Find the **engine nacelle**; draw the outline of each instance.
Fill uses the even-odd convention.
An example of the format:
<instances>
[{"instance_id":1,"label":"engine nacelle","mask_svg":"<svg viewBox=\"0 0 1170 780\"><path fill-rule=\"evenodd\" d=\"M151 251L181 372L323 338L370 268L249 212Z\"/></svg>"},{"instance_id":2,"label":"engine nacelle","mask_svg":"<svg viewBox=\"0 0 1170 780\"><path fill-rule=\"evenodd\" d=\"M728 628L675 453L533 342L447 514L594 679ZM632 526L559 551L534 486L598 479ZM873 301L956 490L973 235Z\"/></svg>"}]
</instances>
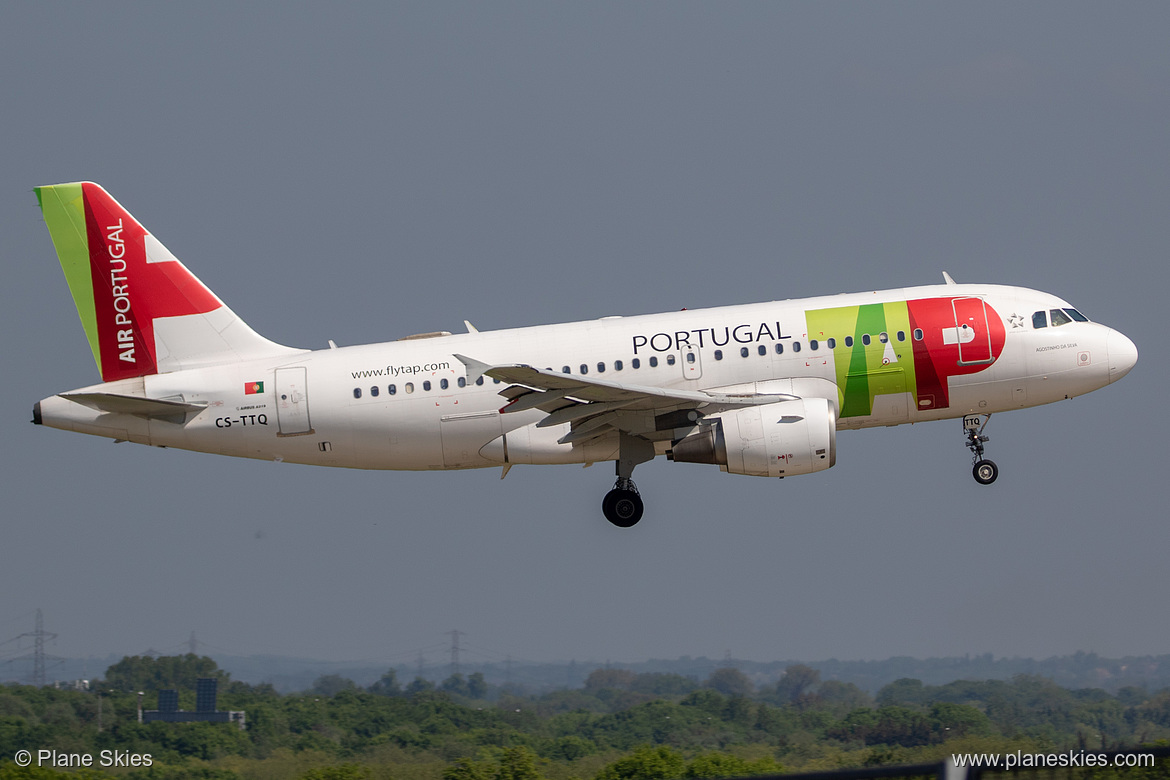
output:
<instances>
[{"instance_id":1,"label":"engine nacelle","mask_svg":"<svg viewBox=\"0 0 1170 780\"><path fill-rule=\"evenodd\" d=\"M719 465L727 472L745 475L779 477L810 473L827 469L835 464L836 409L824 398L804 398L725 412L706 418L700 431L675 442L667 458L679 462L709 463Z\"/></svg>"}]
</instances>

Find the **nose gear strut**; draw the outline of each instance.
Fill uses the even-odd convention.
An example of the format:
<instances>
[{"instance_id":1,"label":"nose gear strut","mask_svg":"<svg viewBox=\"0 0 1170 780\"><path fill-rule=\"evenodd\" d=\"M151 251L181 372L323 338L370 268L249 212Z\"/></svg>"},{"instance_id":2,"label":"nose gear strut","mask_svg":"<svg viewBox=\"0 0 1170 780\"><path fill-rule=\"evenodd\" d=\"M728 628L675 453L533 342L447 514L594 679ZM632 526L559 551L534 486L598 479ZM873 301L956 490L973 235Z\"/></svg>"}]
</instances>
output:
<instances>
[{"instance_id":1,"label":"nose gear strut","mask_svg":"<svg viewBox=\"0 0 1170 780\"><path fill-rule=\"evenodd\" d=\"M963 416L963 425L967 440L966 445L973 455L973 464L972 473L975 480L981 484L988 485L994 482L998 476L998 467L993 461L984 458L984 444L990 440L988 436L983 435L983 431L990 419L989 413L984 420L981 415L975 414Z\"/></svg>"}]
</instances>

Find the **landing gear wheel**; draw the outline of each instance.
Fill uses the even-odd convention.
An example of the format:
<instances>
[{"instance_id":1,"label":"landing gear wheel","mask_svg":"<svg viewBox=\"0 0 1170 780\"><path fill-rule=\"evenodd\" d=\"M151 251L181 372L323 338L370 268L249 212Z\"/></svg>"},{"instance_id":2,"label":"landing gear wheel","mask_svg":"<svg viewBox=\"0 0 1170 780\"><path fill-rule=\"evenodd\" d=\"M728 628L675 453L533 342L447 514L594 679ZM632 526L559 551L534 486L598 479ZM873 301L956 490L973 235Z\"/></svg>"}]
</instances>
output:
<instances>
[{"instance_id":1,"label":"landing gear wheel","mask_svg":"<svg viewBox=\"0 0 1170 780\"><path fill-rule=\"evenodd\" d=\"M641 519L644 509L643 502L636 490L614 488L606 494L602 505L603 513L607 520L617 527L626 528L632 527Z\"/></svg>"},{"instance_id":2,"label":"landing gear wheel","mask_svg":"<svg viewBox=\"0 0 1170 780\"><path fill-rule=\"evenodd\" d=\"M984 458L984 445L990 439L982 433L990 419L990 413L985 418L977 414L970 414L963 417L964 432L967 440L966 445L972 454L973 460L972 474L975 480L983 485L990 485L998 478L998 466L992 461Z\"/></svg>"},{"instance_id":3,"label":"landing gear wheel","mask_svg":"<svg viewBox=\"0 0 1170 780\"><path fill-rule=\"evenodd\" d=\"M998 473L998 467L993 461L985 459L975 462L972 472L976 481L984 485L988 485L992 483L997 479Z\"/></svg>"}]
</instances>

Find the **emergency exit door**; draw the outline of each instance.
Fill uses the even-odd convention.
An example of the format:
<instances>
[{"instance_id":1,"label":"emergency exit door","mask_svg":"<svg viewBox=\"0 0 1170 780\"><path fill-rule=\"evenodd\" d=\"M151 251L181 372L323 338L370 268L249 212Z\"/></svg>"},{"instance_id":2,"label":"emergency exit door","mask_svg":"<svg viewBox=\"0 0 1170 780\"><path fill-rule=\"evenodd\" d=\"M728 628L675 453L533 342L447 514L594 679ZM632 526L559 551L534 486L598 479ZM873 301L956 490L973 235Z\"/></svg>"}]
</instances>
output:
<instances>
[{"instance_id":1,"label":"emergency exit door","mask_svg":"<svg viewBox=\"0 0 1170 780\"><path fill-rule=\"evenodd\" d=\"M680 351L681 363L684 377L688 379L699 379L702 375L702 369L700 355L698 348L684 343Z\"/></svg>"}]
</instances>

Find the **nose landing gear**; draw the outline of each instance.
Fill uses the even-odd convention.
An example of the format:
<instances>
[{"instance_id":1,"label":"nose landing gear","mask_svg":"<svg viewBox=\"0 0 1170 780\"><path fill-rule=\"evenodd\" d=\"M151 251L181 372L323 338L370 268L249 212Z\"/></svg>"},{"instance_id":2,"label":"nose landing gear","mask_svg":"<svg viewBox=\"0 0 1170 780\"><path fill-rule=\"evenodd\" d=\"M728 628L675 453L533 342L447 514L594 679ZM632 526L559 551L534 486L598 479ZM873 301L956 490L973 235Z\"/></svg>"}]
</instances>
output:
<instances>
[{"instance_id":1,"label":"nose landing gear","mask_svg":"<svg viewBox=\"0 0 1170 780\"><path fill-rule=\"evenodd\" d=\"M988 485L994 482L998 476L998 467L993 461L984 458L984 444L989 441L989 437L983 435L983 431L990 419L990 413L984 420L981 415L976 414L963 416L963 425L967 440L966 445L973 455L973 462L972 473L975 480L981 484Z\"/></svg>"}]
</instances>

